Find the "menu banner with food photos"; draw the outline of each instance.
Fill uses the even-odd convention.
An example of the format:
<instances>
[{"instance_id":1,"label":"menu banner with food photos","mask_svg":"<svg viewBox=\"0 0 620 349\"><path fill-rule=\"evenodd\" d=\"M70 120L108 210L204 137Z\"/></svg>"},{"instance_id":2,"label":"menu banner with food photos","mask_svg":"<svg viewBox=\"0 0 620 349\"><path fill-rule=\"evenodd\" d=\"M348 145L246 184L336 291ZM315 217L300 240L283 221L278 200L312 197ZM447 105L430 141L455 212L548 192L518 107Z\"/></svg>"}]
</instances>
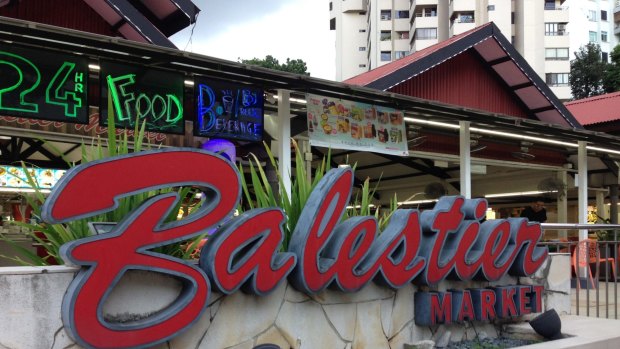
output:
<instances>
[{"instance_id":1,"label":"menu banner with food photos","mask_svg":"<svg viewBox=\"0 0 620 349\"><path fill-rule=\"evenodd\" d=\"M28 177L24 171L24 168L12 166L0 166L0 187L5 188L31 188L28 182ZM47 169L39 168L28 168L27 170L30 176L40 189L51 189L61 177L65 174L66 170Z\"/></svg>"},{"instance_id":2,"label":"menu banner with food photos","mask_svg":"<svg viewBox=\"0 0 620 349\"><path fill-rule=\"evenodd\" d=\"M408 156L408 152L403 111L391 108L308 94L307 99L307 118L308 132L311 145L340 149L367 151L404 156Z\"/></svg>"}]
</instances>

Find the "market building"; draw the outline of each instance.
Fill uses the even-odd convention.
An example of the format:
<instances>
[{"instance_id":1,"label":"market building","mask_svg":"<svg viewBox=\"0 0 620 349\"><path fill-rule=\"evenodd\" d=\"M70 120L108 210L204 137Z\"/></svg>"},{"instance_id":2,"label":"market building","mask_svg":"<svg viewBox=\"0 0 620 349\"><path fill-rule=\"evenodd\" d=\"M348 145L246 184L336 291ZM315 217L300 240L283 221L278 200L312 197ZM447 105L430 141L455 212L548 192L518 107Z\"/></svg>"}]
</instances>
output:
<instances>
[{"instance_id":1,"label":"market building","mask_svg":"<svg viewBox=\"0 0 620 349\"><path fill-rule=\"evenodd\" d=\"M204 215L161 227L152 214L172 199L172 195L155 197L116 226L92 226L96 234L67 244L60 254L68 265L27 269L2 269L2 308L15 316L3 323L0 343L10 348L64 346L138 347L165 343L174 349L192 346L251 348L267 342L286 347L400 348L410 342L434 337L430 324L444 323L462 339L469 333L460 322L478 319L512 318L547 309L555 294L568 294L565 281L570 279L570 259L567 253L552 259L562 276L558 284L548 283L547 250L536 244L543 237L540 224L508 219L514 212L499 210L548 193L558 208L553 220L586 223L589 180L597 175L618 176L609 159L620 153L620 137L584 129L492 23L343 83L269 70L153 44L148 36L136 41L38 23L4 17L0 19L0 48L15 62L0 67L19 84L40 80L25 92L41 95L37 100L13 98L16 108L4 108L0 133L9 139L1 153L14 154L5 164L20 160L56 169L51 162L76 157L80 143L92 142L113 117L118 128L135 129L135 117L144 119L148 138L165 149L87 164L65 176L38 217L50 223L61 223L110 209L116 197L169 185L214 182L220 194L212 196L218 219ZM284 179L295 165L312 169L329 150L317 144L334 141L331 158L334 169L314 192L288 247L280 251L283 213L276 209L253 210L226 224L206 243L198 265L144 251L168 242L196 235L223 219L236 208L235 189L240 191L237 168L222 156L195 150L208 140L223 136L233 140L238 153L256 148L258 139L270 140ZM346 221L347 225L337 225L352 192L367 177L380 186L374 200L385 205L397 191L401 207L425 210L400 210L391 227L379 236L373 218ZM291 163L290 137L300 142L304 163ZM117 20L104 16L109 25L134 28L139 16ZM537 184L548 178L560 179L560 187L539 189ZM576 172L578 188L569 193L567 179ZM603 170L589 173L591 163L601 162ZM482 306L468 309L483 296ZM492 323L483 324L488 331L496 331ZM457 84L448 84L450 75L457 77ZM54 155L49 142L63 153ZM486 214L496 205L495 218ZM487 286L505 287L496 293ZM445 304L460 306L454 313Z\"/></svg>"}]
</instances>

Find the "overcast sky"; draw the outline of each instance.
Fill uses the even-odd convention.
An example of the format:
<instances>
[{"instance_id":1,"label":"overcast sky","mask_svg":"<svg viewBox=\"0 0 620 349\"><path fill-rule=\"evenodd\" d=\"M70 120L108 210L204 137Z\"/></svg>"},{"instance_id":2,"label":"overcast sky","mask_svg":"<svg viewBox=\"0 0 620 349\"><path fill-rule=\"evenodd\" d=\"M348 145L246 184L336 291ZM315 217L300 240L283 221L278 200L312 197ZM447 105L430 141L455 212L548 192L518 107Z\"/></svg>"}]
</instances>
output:
<instances>
[{"instance_id":1,"label":"overcast sky","mask_svg":"<svg viewBox=\"0 0 620 349\"><path fill-rule=\"evenodd\" d=\"M335 32L329 30L329 0L230 0L226 1L216 0L192 0L201 10L195 28L188 28L172 37L173 41L179 49L234 61L241 59L262 58L270 54L283 63L287 58L304 60L307 64L311 76L332 80L335 78Z\"/></svg>"}]
</instances>

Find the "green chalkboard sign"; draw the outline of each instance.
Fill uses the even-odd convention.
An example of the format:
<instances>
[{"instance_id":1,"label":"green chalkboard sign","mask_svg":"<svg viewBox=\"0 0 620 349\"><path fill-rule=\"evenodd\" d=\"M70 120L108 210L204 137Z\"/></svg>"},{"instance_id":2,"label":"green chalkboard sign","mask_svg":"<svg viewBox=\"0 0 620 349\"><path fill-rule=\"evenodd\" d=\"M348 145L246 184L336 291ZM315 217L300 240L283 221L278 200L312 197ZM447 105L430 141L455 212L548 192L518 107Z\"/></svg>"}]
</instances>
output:
<instances>
[{"instance_id":1,"label":"green chalkboard sign","mask_svg":"<svg viewBox=\"0 0 620 349\"><path fill-rule=\"evenodd\" d=\"M101 87L100 124L106 126L109 113L114 115L116 127L133 129L137 121L140 125L145 121L147 131L177 134L184 134L183 104L184 90L184 75L148 67L115 63L103 61L101 65L101 73L100 77Z\"/></svg>"},{"instance_id":2,"label":"green chalkboard sign","mask_svg":"<svg viewBox=\"0 0 620 349\"><path fill-rule=\"evenodd\" d=\"M41 49L37 50L19 47L15 45L0 44L0 115L88 124L88 103L87 99L88 71L88 61L82 57L66 54L57 53Z\"/></svg>"}]
</instances>

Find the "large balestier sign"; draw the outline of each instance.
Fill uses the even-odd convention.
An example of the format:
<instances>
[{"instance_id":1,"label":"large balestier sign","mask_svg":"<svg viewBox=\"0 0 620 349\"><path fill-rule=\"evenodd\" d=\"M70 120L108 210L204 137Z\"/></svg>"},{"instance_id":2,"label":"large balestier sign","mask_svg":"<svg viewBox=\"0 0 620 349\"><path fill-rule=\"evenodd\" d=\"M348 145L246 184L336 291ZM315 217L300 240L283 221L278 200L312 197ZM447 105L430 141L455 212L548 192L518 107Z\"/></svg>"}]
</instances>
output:
<instances>
[{"instance_id":1,"label":"large balestier sign","mask_svg":"<svg viewBox=\"0 0 620 349\"><path fill-rule=\"evenodd\" d=\"M212 289L227 295L238 290L259 295L267 294L287 279L298 290L311 294L331 287L346 292L355 292L372 281L395 289L411 283L434 286L444 279L496 281L506 274L525 276L535 273L547 256L546 250L535 246L541 236L540 226L521 219L496 220L480 223L488 205L484 199L467 200L458 196L441 198L432 211L396 210L387 228L380 235L375 217L356 217L341 221L350 199L354 175L350 169L334 169L328 173L313 191L294 231L288 251L280 252L285 214L278 208L255 209L229 220L213 234L203 248L198 266L176 258L151 252L152 248L195 236L217 225L231 215L240 197L239 176L234 166L220 156L193 149L168 149L124 156L91 163L71 169L57 185L43 207L43 219L53 224L92 216L115 209L118 198L134 193L166 187L191 186L203 187L208 202L195 213L180 221L164 222L179 197L173 193L154 196L125 218L109 233L82 239L64 245L61 250L64 260L82 267L63 298L62 319L70 335L82 346L116 348L141 347L164 342L190 326L205 310ZM489 289L440 293L420 292L416 294L416 321L419 325L509 316L540 309L540 289L514 287L505 292ZM113 288L128 269L149 270L172 275L185 281L183 291L177 300L163 311L135 323L109 323L103 317L102 306Z\"/></svg>"}]
</instances>

